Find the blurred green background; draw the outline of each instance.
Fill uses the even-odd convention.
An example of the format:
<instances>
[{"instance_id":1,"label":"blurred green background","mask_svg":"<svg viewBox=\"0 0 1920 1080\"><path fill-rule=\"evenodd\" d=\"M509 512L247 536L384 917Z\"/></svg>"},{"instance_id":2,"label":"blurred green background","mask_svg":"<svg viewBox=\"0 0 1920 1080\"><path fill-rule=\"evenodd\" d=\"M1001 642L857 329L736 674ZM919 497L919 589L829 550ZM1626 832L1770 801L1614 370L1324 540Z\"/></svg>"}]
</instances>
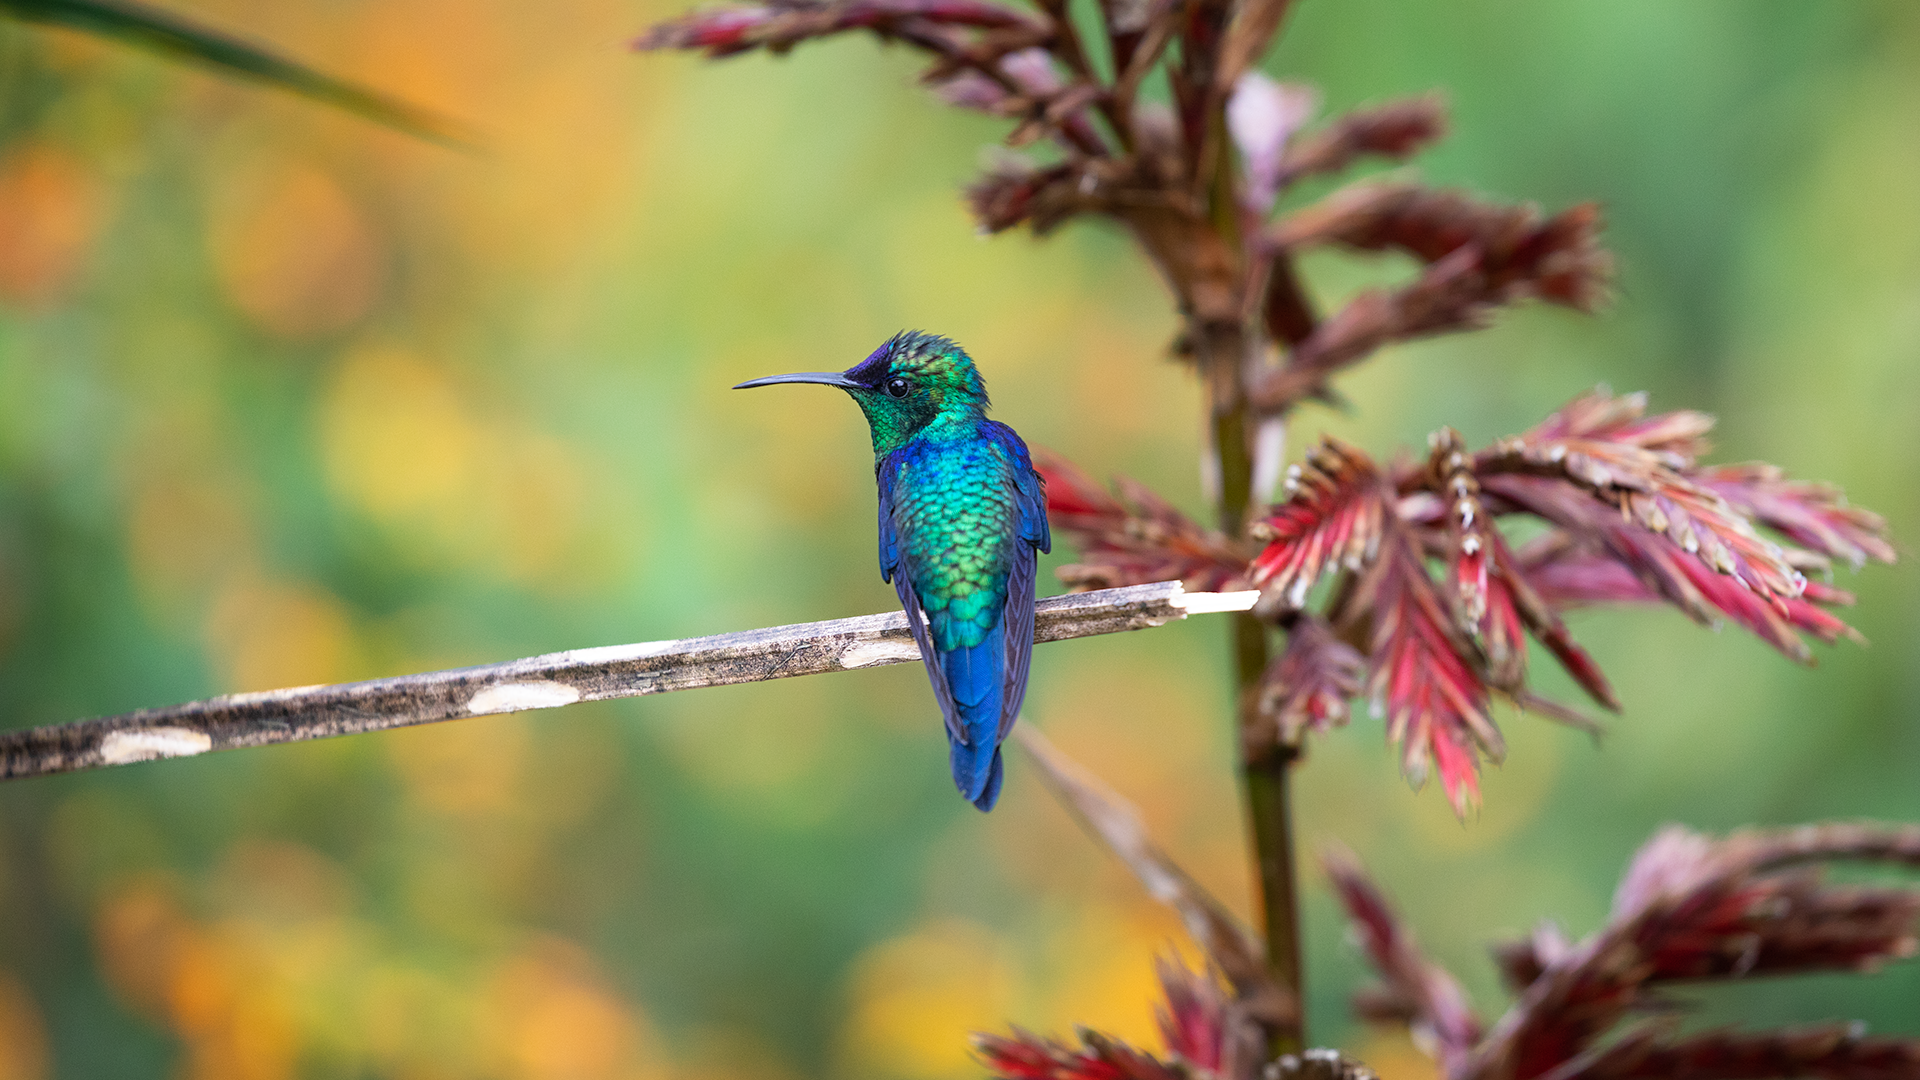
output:
<instances>
[{"instance_id":1,"label":"blurred green background","mask_svg":"<svg viewBox=\"0 0 1920 1080\"><path fill-rule=\"evenodd\" d=\"M304 102L59 33L0 22L0 726L34 726L231 691L386 675L556 650L884 611L895 601L875 572L866 434L856 410L829 391L730 395L744 377L847 365L902 326L953 334L978 357L1008 423L1097 473L1130 472L1196 513L1197 394L1164 350L1175 327L1162 289L1122 235L1082 224L1048 241L977 237L955 193L1004 125L940 108L913 86L914 58L855 39L719 64L626 53L623 42L677 1L179 0L172 6L484 127L489 153L450 153ZM1150 1043L1151 957L1181 944L1177 924L1077 832L1016 757L1002 808L984 818L953 796L924 675L906 665L0 785L0 1077L964 1077L968 1029L1103 1027ZM1617 307L1601 319L1525 309L1489 332L1396 349L1341 383L1357 408L1299 417L1294 453L1325 428L1383 454L1450 423L1476 442L1521 429L1596 381L1721 415L1721 460L1761 457L1844 486L1911 539L1920 527L1920 8L1910 3L1304 1L1267 71L1320 84L1329 109L1440 87L1458 132L1419 164L1429 179L1553 206L1603 199L1621 266ZM1580 934L1599 922L1624 859L1663 821L1710 829L1850 816L1920 818L1920 588L1908 566L1845 574L1869 648L1841 646L1800 670L1737 630L1713 635L1665 611L1591 613L1574 624L1628 704L1599 750L1577 733L1502 713L1513 753L1485 779L1485 812L1462 826L1436 791L1409 792L1368 718L1317 743L1300 787L1304 839L1356 847L1489 1013L1505 1005L1481 946L1550 916ZM1028 717L1142 807L1158 837L1242 912L1249 892L1225 721L1219 624L1193 623L1039 649ZM1861 1015L1881 1030L1920 1033L1920 967L1868 977L1768 982L1707 997L1707 1017L1770 1022ZM1307 871L1312 1031L1402 1078L1425 1072L1406 1041L1353 1025L1343 998L1363 974L1315 871ZM1326 256L1307 268L1326 299L1408 268Z\"/></svg>"}]
</instances>

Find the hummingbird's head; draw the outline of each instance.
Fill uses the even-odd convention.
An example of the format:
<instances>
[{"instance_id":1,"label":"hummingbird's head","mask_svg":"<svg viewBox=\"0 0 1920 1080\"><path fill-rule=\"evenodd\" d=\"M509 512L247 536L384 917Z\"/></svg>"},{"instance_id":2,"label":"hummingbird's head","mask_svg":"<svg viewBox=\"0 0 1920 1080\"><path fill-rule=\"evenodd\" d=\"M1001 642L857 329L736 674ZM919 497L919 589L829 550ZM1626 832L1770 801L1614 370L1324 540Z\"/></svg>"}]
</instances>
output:
<instances>
[{"instance_id":1,"label":"hummingbird's head","mask_svg":"<svg viewBox=\"0 0 1920 1080\"><path fill-rule=\"evenodd\" d=\"M869 421L877 456L891 451L937 420L977 417L990 405L983 383L967 353L951 339L915 331L903 331L882 345L861 363L841 373L813 372L762 378L739 384L736 389L783 383L807 382L838 386L854 397Z\"/></svg>"}]
</instances>

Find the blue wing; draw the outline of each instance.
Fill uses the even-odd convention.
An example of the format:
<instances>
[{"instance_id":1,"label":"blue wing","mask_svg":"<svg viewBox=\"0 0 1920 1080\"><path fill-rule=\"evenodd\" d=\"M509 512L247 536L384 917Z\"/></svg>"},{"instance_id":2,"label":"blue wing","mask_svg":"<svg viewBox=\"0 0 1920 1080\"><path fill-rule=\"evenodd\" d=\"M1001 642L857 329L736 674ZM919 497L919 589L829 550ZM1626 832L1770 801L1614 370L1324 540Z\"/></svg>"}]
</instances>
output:
<instances>
[{"instance_id":1,"label":"blue wing","mask_svg":"<svg viewBox=\"0 0 1920 1080\"><path fill-rule=\"evenodd\" d=\"M992 420L986 426L987 434L1011 460L1019 520L1018 540L1012 553L1007 595L1002 622L1005 631L1005 673L1002 713L996 741L1005 739L1016 720L1026 693L1034 634L1035 579L1038 553L1050 552L1050 537L1043 480L1032 466L1030 454L1023 440L1008 426Z\"/></svg>"},{"instance_id":2,"label":"blue wing","mask_svg":"<svg viewBox=\"0 0 1920 1080\"><path fill-rule=\"evenodd\" d=\"M883 581L893 584L942 711L950 741L964 741L965 737L946 673L933 646L925 617L911 582L911 575L901 565L899 531L894 516L893 491L899 467L900 451L888 455L877 465L879 557Z\"/></svg>"}]
</instances>

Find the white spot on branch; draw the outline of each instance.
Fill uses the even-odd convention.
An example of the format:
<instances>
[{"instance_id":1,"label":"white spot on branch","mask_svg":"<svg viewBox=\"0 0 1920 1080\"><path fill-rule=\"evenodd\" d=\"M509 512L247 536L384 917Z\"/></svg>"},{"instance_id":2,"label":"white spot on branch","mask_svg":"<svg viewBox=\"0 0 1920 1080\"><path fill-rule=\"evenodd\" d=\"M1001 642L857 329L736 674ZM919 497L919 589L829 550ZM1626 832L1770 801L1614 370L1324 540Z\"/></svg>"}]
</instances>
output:
<instances>
[{"instance_id":1,"label":"white spot on branch","mask_svg":"<svg viewBox=\"0 0 1920 1080\"><path fill-rule=\"evenodd\" d=\"M1171 605L1182 610L1188 615L1250 611L1261 594L1257 589L1249 591L1180 593L1170 599Z\"/></svg>"},{"instance_id":2,"label":"white spot on branch","mask_svg":"<svg viewBox=\"0 0 1920 1080\"><path fill-rule=\"evenodd\" d=\"M101 741L100 754L104 764L115 765L156 759L197 755L211 749L212 741L208 733L180 727L162 727L143 730L125 730L109 732Z\"/></svg>"},{"instance_id":3,"label":"white spot on branch","mask_svg":"<svg viewBox=\"0 0 1920 1080\"><path fill-rule=\"evenodd\" d=\"M580 698L580 691L574 687L547 680L509 683L488 687L475 694L468 704L468 711L475 715L514 712L557 707L577 702Z\"/></svg>"},{"instance_id":4,"label":"white spot on branch","mask_svg":"<svg viewBox=\"0 0 1920 1080\"><path fill-rule=\"evenodd\" d=\"M881 640L856 645L841 656L840 661L842 668L854 668L884 663L916 660L920 658L918 646L910 641Z\"/></svg>"},{"instance_id":5,"label":"white spot on branch","mask_svg":"<svg viewBox=\"0 0 1920 1080\"><path fill-rule=\"evenodd\" d=\"M581 665L604 665L665 655L683 646L686 641L679 639L585 648L567 651L550 657L555 661Z\"/></svg>"}]
</instances>

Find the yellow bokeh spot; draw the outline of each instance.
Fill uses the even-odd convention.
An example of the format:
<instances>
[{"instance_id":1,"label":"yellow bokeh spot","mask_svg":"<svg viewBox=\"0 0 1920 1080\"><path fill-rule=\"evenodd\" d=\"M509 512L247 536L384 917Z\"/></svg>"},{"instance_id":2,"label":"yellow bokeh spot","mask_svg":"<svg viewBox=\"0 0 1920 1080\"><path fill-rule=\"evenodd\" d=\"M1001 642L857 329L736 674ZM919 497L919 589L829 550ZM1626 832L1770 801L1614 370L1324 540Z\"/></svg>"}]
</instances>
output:
<instances>
[{"instance_id":1,"label":"yellow bokeh spot","mask_svg":"<svg viewBox=\"0 0 1920 1080\"><path fill-rule=\"evenodd\" d=\"M1439 1070L1433 1059L1419 1050L1403 1029L1383 1029L1377 1031L1356 1049L1350 1052L1352 1056L1370 1068L1383 1080L1438 1080Z\"/></svg>"},{"instance_id":2,"label":"yellow bokeh spot","mask_svg":"<svg viewBox=\"0 0 1920 1080\"><path fill-rule=\"evenodd\" d=\"M348 680L360 673L361 662L346 609L337 598L313 585L271 580L243 570L218 594L207 617L206 634L210 650L223 673L223 682L233 691L250 691Z\"/></svg>"},{"instance_id":3,"label":"yellow bokeh spot","mask_svg":"<svg viewBox=\"0 0 1920 1080\"><path fill-rule=\"evenodd\" d=\"M927 922L910 933L873 945L855 964L851 984L851 1005L842 1038L847 1069L860 1075L897 1077L913 1080L978 1075L979 1068L972 1058L969 1037L975 1031L1000 1031L1006 1023L1015 988L1015 976L1005 943L983 926L956 918Z\"/></svg>"},{"instance_id":4,"label":"yellow bokeh spot","mask_svg":"<svg viewBox=\"0 0 1920 1080\"><path fill-rule=\"evenodd\" d=\"M327 392L323 415L323 432L329 475L334 485L366 511L378 517L395 517L437 510L473 487L483 433L479 420L470 416L449 371L409 352L395 348L367 347L354 350L339 367Z\"/></svg>"},{"instance_id":5,"label":"yellow bokeh spot","mask_svg":"<svg viewBox=\"0 0 1920 1080\"><path fill-rule=\"evenodd\" d=\"M349 353L336 370L321 404L320 431L330 485L344 500L379 523L423 563L455 562L525 583L572 585L605 571L608 561L594 545L587 511L607 505L606 486L594 484L575 452L563 441L528 427L499 409L483 409L449 369L402 348L366 345ZM622 543L631 542L631 528L618 530Z\"/></svg>"},{"instance_id":6,"label":"yellow bokeh spot","mask_svg":"<svg viewBox=\"0 0 1920 1080\"><path fill-rule=\"evenodd\" d=\"M406 785L407 791L422 807L451 816L482 816L520 808L524 797L520 784L528 748L527 718L517 714L406 729L384 735L383 744Z\"/></svg>"},{"instance_id":7,"label":"yellow bokeh spot","mask_svg":"<svg viewBox=\"0 0 1920 1080\"><path fill-rule=\"evenodd\" d=\"M1153 1047L1161 1042L1154 1009L1164 996L1154 967L1155 956L1178 956L1191 968L1204 963L1192 949L1179 921L1168 908L1143 900L1123 909L1095 901L1084 904L1071 920L1041 944L1045 981L1036 988L1040 999L1033 1004L1030 1023L1047 1031L1064 1033L1078 1025L1113 1035L1139 1047Z\"/></svg>"},{"instance_id":8,"label":"yellow bokeh spot","mask_svg":"<svg viewBox=\"0 0 1920 1080\"><path fill-rule=\"evenodd\" d=\"M382 286L384 255L371 225L335 179L312 166L290 164L254 178L254 183L222 185L210 211L212 259L227 297L260 328L283 338L304 339L348 329L368 313Z\"/></svg>"}]
</instances>

